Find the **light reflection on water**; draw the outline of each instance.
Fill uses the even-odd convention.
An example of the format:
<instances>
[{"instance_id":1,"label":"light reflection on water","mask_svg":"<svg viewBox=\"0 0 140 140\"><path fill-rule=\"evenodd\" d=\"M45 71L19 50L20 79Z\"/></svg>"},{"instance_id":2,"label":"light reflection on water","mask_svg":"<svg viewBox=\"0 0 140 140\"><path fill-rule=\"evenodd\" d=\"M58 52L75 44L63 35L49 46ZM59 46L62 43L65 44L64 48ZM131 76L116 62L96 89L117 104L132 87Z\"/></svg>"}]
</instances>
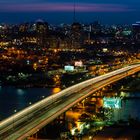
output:
<instances>
[{"instance_id":1,"label":"light reflection on water","mask_svg":"<svg viewBox=\"0 0 140 140\"><path fill-rule=\"evenodd\" d=\"M140 120L140 92L135 92L131 93L122 93L128 97L128 96L131 98L123 99L122 98L122 103L121 108L115 108L111 109L111 115L112 113L110 120L115 121L121 120L128 121L130 118L135 119L136 119ZM97 115L95 114L100 112L98 112L98 108L103 107L103 99L101 98L93 98L91 99L91 103L97 104L96 105L96 106L94 109L93 106L91 106L92 108L89 110L95 110L96 113L94 114ZM83 113L83 112L78 113L80 114L75 114L79 112L74 112L68 111L67 115L69 118L73 118L75 121L76 122Z\"/></svg>"},{"instance_id":2,"label":"light reflection on water","mask_svg":"<svg viewBox=\"0 0 140 140\"><path fill-rule=\"evenodd\" d=\"M140 120L140 98L138 99L133 99L123 100L122 103L122 107L119 109L114 109L113 112L113 120L117 121L118 120L126 120L126 121L131 118Z\"/></svg>"},{"instance_id":3,"label":"light reflection on water","mask_svg":"<svg viewBox=\"0 0 140 140\"><path fill-rule=\"evenodd\" d=\"M24 94L25 96L26 92L26 91L22 89L17 89L17 93L18 101L17 99L18 103L17 102L18 106L18 107L22 109L23 108L26 106L26 102Z\"/></svg>"},{"instance_id":4,"label":"light reflection on water","mask_svg":"<svg viewBox=\"0 0 140 140\"><path fill-rule=\"evenodd\" d=\"M77 121L79 118L81 114L80 112L68 111L67 111L66 115L68 118L69 119L73 120L73 119Z\"/></svg>"},{"instance_id":5,"label":"light reflection on water","mask_svg":"<svg viewBox=\"0 0 140 140\"><path fill-rule=\"evenodd\" d=\"M31 103L33 103L32 104L52 94L56 94L57 93L61 90L58 86L58 88L32 88L22 89L11 87L0 87L0 119L3 119L13 114L15 109L17 112L30 105L28 104ZM113 119L115 120L124 119L128 119L129 117L138 118L140 119L140 98L135 99L133 98L134 99L124 100L122 102L122 108L114 110ZM74 120L78 118L80 114L76 113L69 112L69 117L75 116ZM103 105L102 99L96 99L96 104L98 104L98 107ZM140 97L140 93L138 92L133 92L135 93L129 93L129 95L132 94L131 95Z\"/></svg>"},{"instance_id":6,"label":"light reflection on water","mask_svg":"<svg viewBox=\"0 0 140 140\"><path fill-rule=\"evenodd\" d=\"M26 93L25 90L21 89L17 89L17 94L22 96L23 95Z\"/></svg>"},{"instance_id":7,"label":"light reflection on water","mask_svg":"<svg viewBox=\"0 0 140 140\"><path fill-rule=\"evenodd\" d=\"M26 107L29 106L29 103L34 103L42 99L42 97L46 97L52 94L53 93L53 89L51 88L33 88L21 89L12 87L8 86L10 87L1 87L0 90L0 120L5 118L13 114L15 109L16 111L17 109L17 113L20 109L21 110Z\"/></svg>"}]
</instances>

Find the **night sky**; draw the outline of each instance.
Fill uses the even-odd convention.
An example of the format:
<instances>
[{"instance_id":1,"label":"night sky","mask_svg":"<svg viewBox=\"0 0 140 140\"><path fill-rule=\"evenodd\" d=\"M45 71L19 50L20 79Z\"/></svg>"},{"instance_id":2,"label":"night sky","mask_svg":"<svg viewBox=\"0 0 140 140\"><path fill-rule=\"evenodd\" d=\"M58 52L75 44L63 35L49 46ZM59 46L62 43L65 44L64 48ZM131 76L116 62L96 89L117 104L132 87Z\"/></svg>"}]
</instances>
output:
<instances>
[{"instance_id":1,"label":"night sky","mask_svg":"<svg viewBox=\"0 0 140 140\"><path fill-rule=\"evenodd\" d=\"M72 23L73 21L74 1L75 1L76 13L76 20L79 22L85 23L89 23L94 21L97 20L104 24L130 24L135 22L136 21L140 20L140 0L4 0L0 0L0 22L3 23L15 23L26 22L35 21L38 19L42 19L49 22L50 23L54 24L65 23Z\"/></svg>"}]
</instances>

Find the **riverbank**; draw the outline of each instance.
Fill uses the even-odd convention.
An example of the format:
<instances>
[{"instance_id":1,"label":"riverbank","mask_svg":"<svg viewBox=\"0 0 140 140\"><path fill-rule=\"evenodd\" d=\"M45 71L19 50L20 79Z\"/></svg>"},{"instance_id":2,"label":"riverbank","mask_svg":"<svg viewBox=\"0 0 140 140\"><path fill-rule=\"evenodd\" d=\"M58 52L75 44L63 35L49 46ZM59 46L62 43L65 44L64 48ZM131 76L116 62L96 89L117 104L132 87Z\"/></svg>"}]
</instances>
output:
<instances>
[{"instance_id":1,"label":"riverbank","mask_svg":"<svg viewBox=\"0 0 140 140\"><path fill-rule=\"evenodd\" d=\"M61 87L62 89L70 86L77 83L81 82L90 78L93 78L91 77L86 75L86 73L65 73L67 74L58 75L54 75L49 77L45 75L36 75L26 79L7 80L3 80L1 83L1 86L13 86L17 88L50 88Z\"/></svg>"}]
</instances>

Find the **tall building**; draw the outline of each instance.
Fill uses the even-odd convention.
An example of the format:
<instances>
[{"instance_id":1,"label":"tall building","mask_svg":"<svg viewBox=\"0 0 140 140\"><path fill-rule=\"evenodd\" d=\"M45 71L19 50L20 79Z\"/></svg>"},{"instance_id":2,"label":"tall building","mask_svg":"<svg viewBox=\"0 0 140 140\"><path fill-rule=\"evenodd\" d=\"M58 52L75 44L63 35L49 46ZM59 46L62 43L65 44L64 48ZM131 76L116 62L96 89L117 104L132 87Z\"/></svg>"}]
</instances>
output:
<instances>
[{"instance_id":1,"label":"tall building","mask_svg":"<svg viewBox=\"0 0 140 140\"><path fill-rule=\"evenodd\" d=\"M93 22L91 25L91 29L93 33L97 34L101 32L101 24L97 21Z\"/></svg>"},{"instance_id":2,"label":"tall building","mask_svg":"<svg viewBox=\"0 0 140 140\"><path fill-rule=\"evenodd\" d=\"M71 26L71 32L72 46L74 48L80 48L82 43L82 25L80 23L76 22L74 22Z\"/></svg>"},{"instance_id":3,"label":"tall building","mask_svg":"<svg viewBox=\"0 0 140 140\"><path fill-rule=\"evenodd\" d=\"M38 46L43 47L45 47L47 43L46 41L47 35L49 30L48 23L43 21L44 20L37 20L36 23L36 29L37 37L36 35L37 39L37 42Z\"/></svg>"},{"instance_id":4,"label":"tall building","mask_svg":"<svg viewBox=\"0 0 140 140\"><path fill-rule=\"evenodd\" d=\"M138 40L140 40L140 21L139 21L134 24L132 24L133 32L133 37Z\"/></svg>"}]
</instances>

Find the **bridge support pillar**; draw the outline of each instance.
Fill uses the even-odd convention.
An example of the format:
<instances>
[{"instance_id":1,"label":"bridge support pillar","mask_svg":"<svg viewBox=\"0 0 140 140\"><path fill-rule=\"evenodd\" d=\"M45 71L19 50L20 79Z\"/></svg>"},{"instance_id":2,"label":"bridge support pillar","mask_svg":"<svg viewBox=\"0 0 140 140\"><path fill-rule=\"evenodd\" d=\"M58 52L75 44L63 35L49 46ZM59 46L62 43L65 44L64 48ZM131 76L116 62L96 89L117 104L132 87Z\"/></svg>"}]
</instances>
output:
<instances>
[{"instance_id":1,"label":"bridge support pillar","mask_svg":"<svg viewBox=\"0 0 140 140\"><path fill-rule=\"evenodd\" d=\"M85 99L82 101L82 106L84 110L85 107Z\"/></svg>"},{"instance_id":2,"label":"bridge support pillar","mask_svg":"<svg viewBox=\"0 0 140 140\"><path fill-rule=\"evenodd\" d=\"M68 121L66 117L66 113L65 111L63 115L64 119L65 128L68 129Z\"/></svg>"}]
</instances>

